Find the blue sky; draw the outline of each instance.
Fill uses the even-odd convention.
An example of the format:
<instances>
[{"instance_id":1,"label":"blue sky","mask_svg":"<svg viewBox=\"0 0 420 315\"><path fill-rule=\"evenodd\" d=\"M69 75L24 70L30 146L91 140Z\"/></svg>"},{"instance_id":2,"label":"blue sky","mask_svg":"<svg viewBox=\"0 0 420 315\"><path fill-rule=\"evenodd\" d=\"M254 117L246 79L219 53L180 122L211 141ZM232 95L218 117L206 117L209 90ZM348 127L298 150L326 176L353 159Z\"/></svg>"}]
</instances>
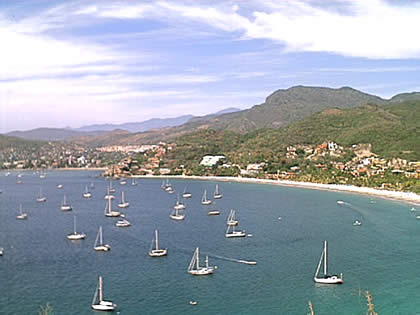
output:
<instances>
[{"instance_id":1,"label":"blue sky","mask_svg":"<svg viewBox=\"0 0 420 315\"><path fill-rule=\"evenodd\" d=\"M417 39L420 28L420 1L352 0L225 0L87 1L63 1L27 0L27 1L0 1L0 37L2 41L0 52L0 132L41 127L75 127L95 123L118 123L140 121L155 117L173 117L185 114L203 115L229 107L247 108L264 102L265 97L277 89L300 85L337 87L348 86L387 98L402 92L420 91L420 43Z\"/></svg>"}]
</instances>

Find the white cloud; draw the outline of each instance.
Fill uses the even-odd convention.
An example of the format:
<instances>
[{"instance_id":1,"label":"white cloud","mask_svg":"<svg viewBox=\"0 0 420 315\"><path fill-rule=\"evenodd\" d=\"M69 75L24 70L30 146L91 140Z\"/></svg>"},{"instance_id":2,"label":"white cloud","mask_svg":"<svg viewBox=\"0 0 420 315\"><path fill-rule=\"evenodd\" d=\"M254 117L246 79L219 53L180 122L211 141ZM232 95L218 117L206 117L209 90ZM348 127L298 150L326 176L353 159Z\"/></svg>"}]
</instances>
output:
<instances>
[{"instance_id":1,"label":"white cloud","mask_svg":"<svg viewBox=\"0 0 420 315\"><path fill-rule=\"evenodd\" d=\"M266 39L283 44L288 52L325 52L347 56L377 59L406 58L420 58L420 42L415 40L420 24L420 6L417 2L398 6L382 0L340 0L327 2L298 0L278 1L247 1L210 2L211 6L193 2L171 1L161 1L146 3L118 3L118 5L102 4L95 7L89 6L77 12L85 14L91 14L97 17L111 17L123 19L144 18L144 17L157 19L172 25L190 23L206 24L221 31L239 33L239 38L254 39ZM245 12L241 14L239 4L246 8Z\"/></svg>"}]
</instances>

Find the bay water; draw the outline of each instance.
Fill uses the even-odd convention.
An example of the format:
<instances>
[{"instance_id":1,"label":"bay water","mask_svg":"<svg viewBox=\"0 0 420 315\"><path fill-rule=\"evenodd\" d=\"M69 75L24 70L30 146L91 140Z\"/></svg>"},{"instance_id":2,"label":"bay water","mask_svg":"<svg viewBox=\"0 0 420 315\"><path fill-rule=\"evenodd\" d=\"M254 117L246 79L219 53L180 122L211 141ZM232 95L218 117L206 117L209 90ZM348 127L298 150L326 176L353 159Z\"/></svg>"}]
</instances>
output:
<instances>
[{"instance_id":1,"label":"bay water","mask_svg":"<svg viewBox=\"0 0 420 315\"><path fill-rule=\"evenodd\" d=\"M116 218L104 217L106 187L109 182L96 171L50 171L44 180L32 171L24 171L19 179L16 172L0 173L0 245L4 249L4 255L0 257L0 314L37 314L40 306L50 303L54 314L93 314L90 305L96 288L99 274L103 277L105 298L117 303L119 314L308 314L308 300L313 303L316 314L366 314L365 290L371 291L378 314L420 314L420 222L408 204L355 194L258 184L218 182L223 197L212 206L203 206L200 201L205 188L212 197L216 182L184 179L169 179L176 192L171 195L161 189L162 179L137 178L137 186L132 186L130 179L125 186L114 180L113 185L117 190L112 208L117 209L120 193L123 189L130 207L122 211L133 226L126 228L115 227ZM344 285L322 286L314 284L313 278L323 247L323 240L329 241L329 272L344 275ZM208 254L211 265L217 265L214 275L200 277L188 275L187 268L196 247L200 247L201 261ZM226 221L230 209L235 209L240 229L246 231L249 237L237 239L225 239ZM168 218L179 194L186 188L193 196L186 200L185 221L176 222ZM160 246L168 249L168 257L152 258L148 255L155 228L159 230ZM93 247L99 226L103 227L104 241L112 246L111 252L94 252ZM77 216L77 230L87 234L87 239L72 243L66 237L73 229L73 215ZM65 193L74 211L62 212L59 207ZM28 220L16 220L20 203L28 216ZM93 184L92 199L82 198L85 187ZM36 203L40 187L48 200L44 203ZM208 216L207 211L213 207L221 211L221 216ZM256 261L258 265L248 265L236 262L241 259ZM362 221L362 226L352 226L355 219ZM199 302L195 307L188 303L192 300ZM336 204L341 199L345 204Z\"/></svg>"}]
</instances>

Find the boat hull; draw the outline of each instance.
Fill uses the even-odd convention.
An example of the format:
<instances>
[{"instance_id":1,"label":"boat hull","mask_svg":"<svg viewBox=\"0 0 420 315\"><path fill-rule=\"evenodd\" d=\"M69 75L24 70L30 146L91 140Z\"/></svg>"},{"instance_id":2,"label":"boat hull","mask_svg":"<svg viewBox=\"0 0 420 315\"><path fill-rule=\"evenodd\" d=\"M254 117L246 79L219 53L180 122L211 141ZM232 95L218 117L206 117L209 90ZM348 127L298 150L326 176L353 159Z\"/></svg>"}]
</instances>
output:
<instances>
[{"instance_id":1,"label":"boat hull","mask_svg":"<svg viewBox=\"0 0 420 315\"><path fill-rule=\"evenodd\" d=\"M107 217L118 217L120 216L120 212L112 211L107 213L104 215Z\"/></svg>"},{"instance_id":2,"label":"boat hull","mask_svg":"<svg viewBox=\"0 0 420 315\"><path fill-rule=\"evenodd\" d=\"M181 221L179 220L184 220L185 216L186 215L170 215L170 217L172 220Z\"/></svg>"},{"instance_id":3,"label":"boat hull","mask_svg":"<svg viewBox=\"0 0 420 315\"><path fill-rule=\"evenodd\" d=\"M197 270L189 270L188 273L190 273L192 275L198 276L205 275L209 275L214 273L214 268L210 267L203 267Z\"/></svg>"},{"instance_id":4,"label":"boat hull","mask_svg":"<svg viewBox=\"0 0 420 315\"><path fill-rule=\"evenodd\" d=\"M78 234L73 234L67 235L67 239L70 240L80 240L85 239L86 235L84 234L76 233Z\"/></svg>"},{"instance_id":5,"label":"boat hull","mask_svg":"<svg viewBox=\"0 0 420 315\"><path fill-rule=\"evenodd\" d=\"M94 250L97 251L109 251L111 250L111 246L109 245L100 245L102 246L98 246L94 247Z\"/></svg>"},{"instance_id":6,"label":"boat hull","mask_svg":"<svg viewBox=\"0 0 420 315\"><path fill-rule=\"evenodd\" d=\"M341 284L344 282L342 278L337 276L327 276L329 277L321 278L316 278L315 276L314 281L315 283L324 284Z\"/></svg>"},{"instance_id":7,"label":"boat hull","mask_svg":"<svg viewBox=\"0 0 420 315\"><path fill-rule=\"evenodd\" d=\"M149 252L149 256L152 257L159 257L166 256L167 254L167 250L165 249L160 249L156 250L152 250Z\"/></svg>"},{"instance_id":8,"label":"boat hull","mask_svg":"<svg viewBox=\"0 0 420 315\"><path fill-rule=\"evenodd\" d=\"M92 304L91 306L93 310L100 311L113 311L116 309L117 305L112 303L113 302L107 301L102 301L98 304Z\"/></svg>"},{"instance_id":9,"label":"boat hull","mask_svg":"<svg viewBox=\"0 0 420 315\"><path fill-rule=\"evenodd\" d=\"M129 207L129 203L127 201L126 203L122 203L118 204L118 207L121 208L125 208Z\"/></svg>"},{"instance_id":10,"label":"boat hull","mask_svg":"<svg viewBox=\"0 0 420 315\"><path fill-rule=\"evenodd\" d=\"M226 233L225 236L227 238L233 238L246 237L246 233L245 232L241 232L237 231L239 232L230 233Z\"/></svg>"}]
</instances>

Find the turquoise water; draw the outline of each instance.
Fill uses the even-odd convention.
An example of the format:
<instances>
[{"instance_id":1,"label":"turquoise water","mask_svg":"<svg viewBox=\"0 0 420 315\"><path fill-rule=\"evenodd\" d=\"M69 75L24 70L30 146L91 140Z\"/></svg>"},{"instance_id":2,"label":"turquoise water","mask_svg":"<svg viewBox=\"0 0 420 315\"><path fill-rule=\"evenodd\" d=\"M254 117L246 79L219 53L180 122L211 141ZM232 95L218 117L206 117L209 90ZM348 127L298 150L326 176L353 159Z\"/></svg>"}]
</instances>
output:
<instances>
[{"instance_id":1,"label":"turquoise water","mask_svg":"<svg viewBox=\"0 0 420 315\"><path fill-rule=\"evenodd\" d=\"M366 314L366 300L359 292L370 289L378 314L420 314L420 244L420 223L406 204L360 195L277 186L233 183L218 183L224 198L216 202L221 216L207 216L206 208L199 203L204 189L213 192L215 183L210 181L170 180L176 191L182 193L186 184L193 197L187 201L186 221L176 222L168 219L177 194L169 195L160 188L161 180L139 178L137 186L113 184L117 191L114 203L115 209L122 188L131 206L124 212L133 225L125 229L114 227L115 220L104 216L106 181L98 176L98 172L61 172L50 172L44 180L30 172L23 172L22 184L16 184L16 172L7 177L0 173L0 247L4 247L5 253L0 259L0 314L36 314L40 306L50 302L56 314L92 314L90 306L99 275L103 275L105 297L118 304L120 314L308 314L307 302L311 300L317 314ZM329 260L331 273L344 273L344 285L317 287L312 280L322 249L324 239L329 240ZM186 270L194 250L198 245L202 256L209 254L211 264L219 266L215 274L205 277L193 277ZM226 218L231 208L235 208L240 229L244 229L254 236L241 239L228 239L224 238ZM147 255L155 228L159 229L160 245L169 249L168 257L152 258ZM113 247L109 253L95 252L93 246L99 226L103 225L105 241ZM73 214L77 214L77 230L87 234L87 240L74 243L67 240L65 236L73 230ZM62 213L59 208L64 192L75 210ZM82 199L83 188L92 182L95 186L91 200ZM218 258L214 256L257 261L257 265L251 266ZM20 202L30 217L25 221L15 220ZM35 201L40 185L49 201L41 204ZM352 227L354 219L361 219L363 226ZM340 207L336 200L343 200L349 204ZM188 305L190 300L199 301L197 306ZM55 187L59 182L65 187L60 190Z\"/></svg>"}]
</instances>

